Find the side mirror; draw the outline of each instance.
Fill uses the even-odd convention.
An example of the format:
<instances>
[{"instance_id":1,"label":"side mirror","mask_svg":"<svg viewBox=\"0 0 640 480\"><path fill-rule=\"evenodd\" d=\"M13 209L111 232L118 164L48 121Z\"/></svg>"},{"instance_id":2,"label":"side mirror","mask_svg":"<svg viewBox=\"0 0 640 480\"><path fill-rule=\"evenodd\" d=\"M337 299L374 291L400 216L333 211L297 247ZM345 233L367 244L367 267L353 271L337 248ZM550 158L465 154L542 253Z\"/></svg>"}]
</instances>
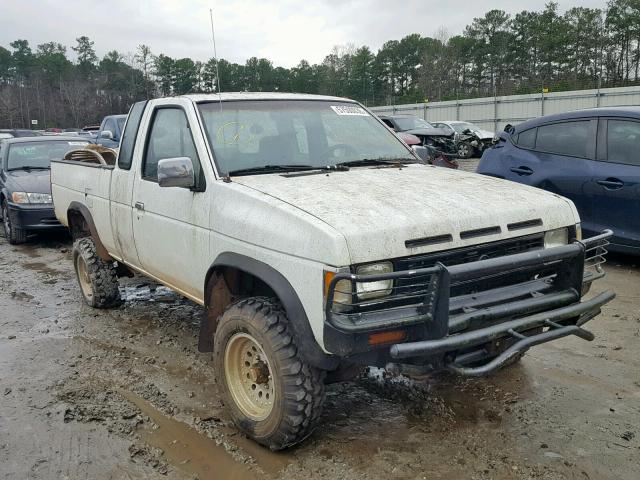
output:
<instances>
[{"instance_id":1,"label":"side mirror","mask_svg":"<svg viewBox=\"0 0 640 480\"><path fill-rule=\"evenodd\" d=\"M426 147L418 145L412 145L411 147L415 154L422 160L427 163L431 160L431 154L430 150Z\"/></svg>"},{"instance_id":2,"label":"side mirror","mask_svg":"<svg viewBox=\"0 0 640 480\"><path fill-rule=\"evenodd\" d=\"M100 138L104 139L113 140L114 138L114 136L112 132L108 130L104 130L100 132Z\"/></svg>"},{"instance_id":3,"label":"side mirror","mask_svg":"<svg viewBox=\"0 0 640 480\"><path fill-rule=\"evenodd\" d=\"M164 158L158 162L158 167L157 171L158 177L158 182L160 187L174 187L191 188L195 187L195 175L192 160L188 157Z\"/></svg>"}]
</instances>

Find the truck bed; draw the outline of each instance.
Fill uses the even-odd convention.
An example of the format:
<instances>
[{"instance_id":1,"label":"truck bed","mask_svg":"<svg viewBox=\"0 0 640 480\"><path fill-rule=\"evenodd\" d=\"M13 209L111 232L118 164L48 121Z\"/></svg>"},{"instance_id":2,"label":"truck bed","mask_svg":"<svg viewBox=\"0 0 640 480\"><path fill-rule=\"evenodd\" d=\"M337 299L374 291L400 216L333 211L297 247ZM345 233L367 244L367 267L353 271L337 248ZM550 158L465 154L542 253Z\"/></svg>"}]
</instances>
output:
<instances>
[{"instance_id":1,"label":"truck bed","mask_svg":"<svg viewBox=\"0 0 640 480\"><path fill-rule=\"evenodd\" d=\"M51 162L51 178L53 202L56 216L63 225L68 226L68 211L70 206L76 202L88 209L95 224L96 229L100 232L100 237L107 250L114 246L113 237L110 220L109 196L111 183L111 177L114 166L97 164L73 160L57 160Z\"/></svg>"}]
</instances>

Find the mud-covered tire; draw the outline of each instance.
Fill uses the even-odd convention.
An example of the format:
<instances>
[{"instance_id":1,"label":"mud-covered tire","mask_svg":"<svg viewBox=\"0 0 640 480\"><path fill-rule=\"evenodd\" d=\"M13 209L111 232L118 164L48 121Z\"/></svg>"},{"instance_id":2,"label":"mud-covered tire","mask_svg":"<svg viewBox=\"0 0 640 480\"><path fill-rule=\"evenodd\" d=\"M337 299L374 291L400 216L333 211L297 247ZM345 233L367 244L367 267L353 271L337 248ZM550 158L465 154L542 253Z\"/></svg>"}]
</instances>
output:
<instances>
[{"instance_id":1,"label":"mud-covered tire","mask_svg":"<svg viewBox=\"0 0 640 480\"><path fill-rule=\"evenodd\" d=\"M214 364L217 382L220 386L224 400L234 422L248 437L273 450L280 450L301 442L311 434L317 425L325 399L324 372L305 363L300 357L293 336L290 332L286 315L279 303L271 299L260 297L255 297L242 300L228 307L220 318L214 339ZM244 372L235 366L231 352L239 339L252 339L258 348L255 361L268 368L268 381L261 380L259 387L271 392L271 405L265 408L263 416L247 413L252 405L241 398L243 386L238 386L242 377L242 383L253 382L253 378L244 382Z\"/></svg>"},{"instance_id":2,"label":"mud-covered tire","mask_svg":"<svg viewBox=\"0 0 640 480\"><path fill-rule=\"evenodd\" d=\"M26 242L27 238L27 233L24 229L18 228L11 224L8 207L5 199L0 207L1 208L2 224L2 230L3 234L7 240L11 245L16 245L21 244Z\"/></svg>"},{"instance_id":3,"label":"mud-covered tire","mask_svg":"<svg viewBox=\"0 0 640 480\"><path fill-rule=\"evenodd\" d=\"M114 263L102 260L97 254L94 242L91 238L80 238L74 242L73 249L73 262L82 295L86 303L91 307L104 309L116 307L121 304L121 299L118 284L118 280Z\"/></svg>"}]
</instances>

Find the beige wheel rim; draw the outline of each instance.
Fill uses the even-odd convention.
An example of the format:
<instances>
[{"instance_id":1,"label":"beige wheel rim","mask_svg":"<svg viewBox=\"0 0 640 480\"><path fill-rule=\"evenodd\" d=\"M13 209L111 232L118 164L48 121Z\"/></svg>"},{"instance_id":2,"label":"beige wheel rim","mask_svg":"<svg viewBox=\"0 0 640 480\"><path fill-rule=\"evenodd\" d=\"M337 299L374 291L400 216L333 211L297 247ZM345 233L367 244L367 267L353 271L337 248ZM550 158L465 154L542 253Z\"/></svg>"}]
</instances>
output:
<instances>
[{"instance_id":1,"label":"beige wheel rim","mask_svg":"<svg viewBox=\"0 0 640 480\"><path fill-rule=\"evenodd\" d=\"M236 405L245 415L253 420L258 421L266 419L272 411L274 403L274 384L270 364L263 350L257 341L250 335L246 333L237 333L231 337L226 346L224 360L224 366L226 382L231 395Z\"/></svg>"},{"instance_id":2,"label":"beige wheel rim","mask_svg":"<svg viewBox=\"0 0 640 480\"><path fill-rule=\"evenodd\" d=\"M87 267L85 262L81 255L78 255L76 259L76 266L77 274L80 286L82 291L84 295L87 299L91 299L93 295L91 281Z\"/></svg>"}]
</instances>

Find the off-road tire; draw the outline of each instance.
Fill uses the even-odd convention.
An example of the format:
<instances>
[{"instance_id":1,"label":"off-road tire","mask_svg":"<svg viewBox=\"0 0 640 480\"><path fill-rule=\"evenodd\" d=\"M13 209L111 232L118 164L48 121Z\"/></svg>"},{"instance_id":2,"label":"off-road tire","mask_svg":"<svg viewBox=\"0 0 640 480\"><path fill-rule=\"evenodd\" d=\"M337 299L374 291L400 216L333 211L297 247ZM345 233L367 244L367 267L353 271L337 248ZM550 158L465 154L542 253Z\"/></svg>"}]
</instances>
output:
<instances>
[{"instance_id":1,"label":"off-road tire","mask_svg":"<svg viewBox=\"0 0 640 480\"><path fill-rule=\"evenodd\" d=\"M467 159L471 157L472 157L474 150L473 146L467 142L461 142L456 146L457 152L457 157L460 158Z\"/></svg>"},{"instance_id":2,"label":"off-road tire","mask_svg":"<svg viewBox=\"0 0 640 480\"><path fill-rule=\"evenodd\" d=\"M225 403L237 427L253 440L273 450L280 450L301 442L311 434L317 425L325 399L324 371L308 365L301 359L293 337L289 329L287 317L279 303L272 299L260 297L254 297L241 300L229 306L221 316L214 338L214 353L213 358L217 382L220 386ZM262 350L269 364L269 381L273 383L273 397L271 410L263 420L257 420L246 414L234 399L228 384L227 369L232 369L224 364L230 342L240 335L247 335L253 338Z\"/></svg>"},{"instance_id":3,"label":"off-road tire","mask_svg":"<svg viewBox=\"0 0 640 480\"><path fill-rule=\"evenodd\" d=\"M121 301L116 270L114 263L102 260L97 254L93 239L84 237L75 241L73 247L73 262L82 295L86 303L91 307L103 309L116 307L120 305Z\"/></svg>"},{"instance_id":4,"label":"off-road tire","mask_svg":"<svg viewBox=\"0 0 640 480\"><path fill-rule=\"evenodd\" d=\"M1 211L2 219L2 230L3 234L7 240L11 245L16 245L21 244L26 242L27 238L27 232L23 229L17 228L11 224L10 219L8 207L5 199L1 204L2 213Z\"/></svg>"}]
</instances>

